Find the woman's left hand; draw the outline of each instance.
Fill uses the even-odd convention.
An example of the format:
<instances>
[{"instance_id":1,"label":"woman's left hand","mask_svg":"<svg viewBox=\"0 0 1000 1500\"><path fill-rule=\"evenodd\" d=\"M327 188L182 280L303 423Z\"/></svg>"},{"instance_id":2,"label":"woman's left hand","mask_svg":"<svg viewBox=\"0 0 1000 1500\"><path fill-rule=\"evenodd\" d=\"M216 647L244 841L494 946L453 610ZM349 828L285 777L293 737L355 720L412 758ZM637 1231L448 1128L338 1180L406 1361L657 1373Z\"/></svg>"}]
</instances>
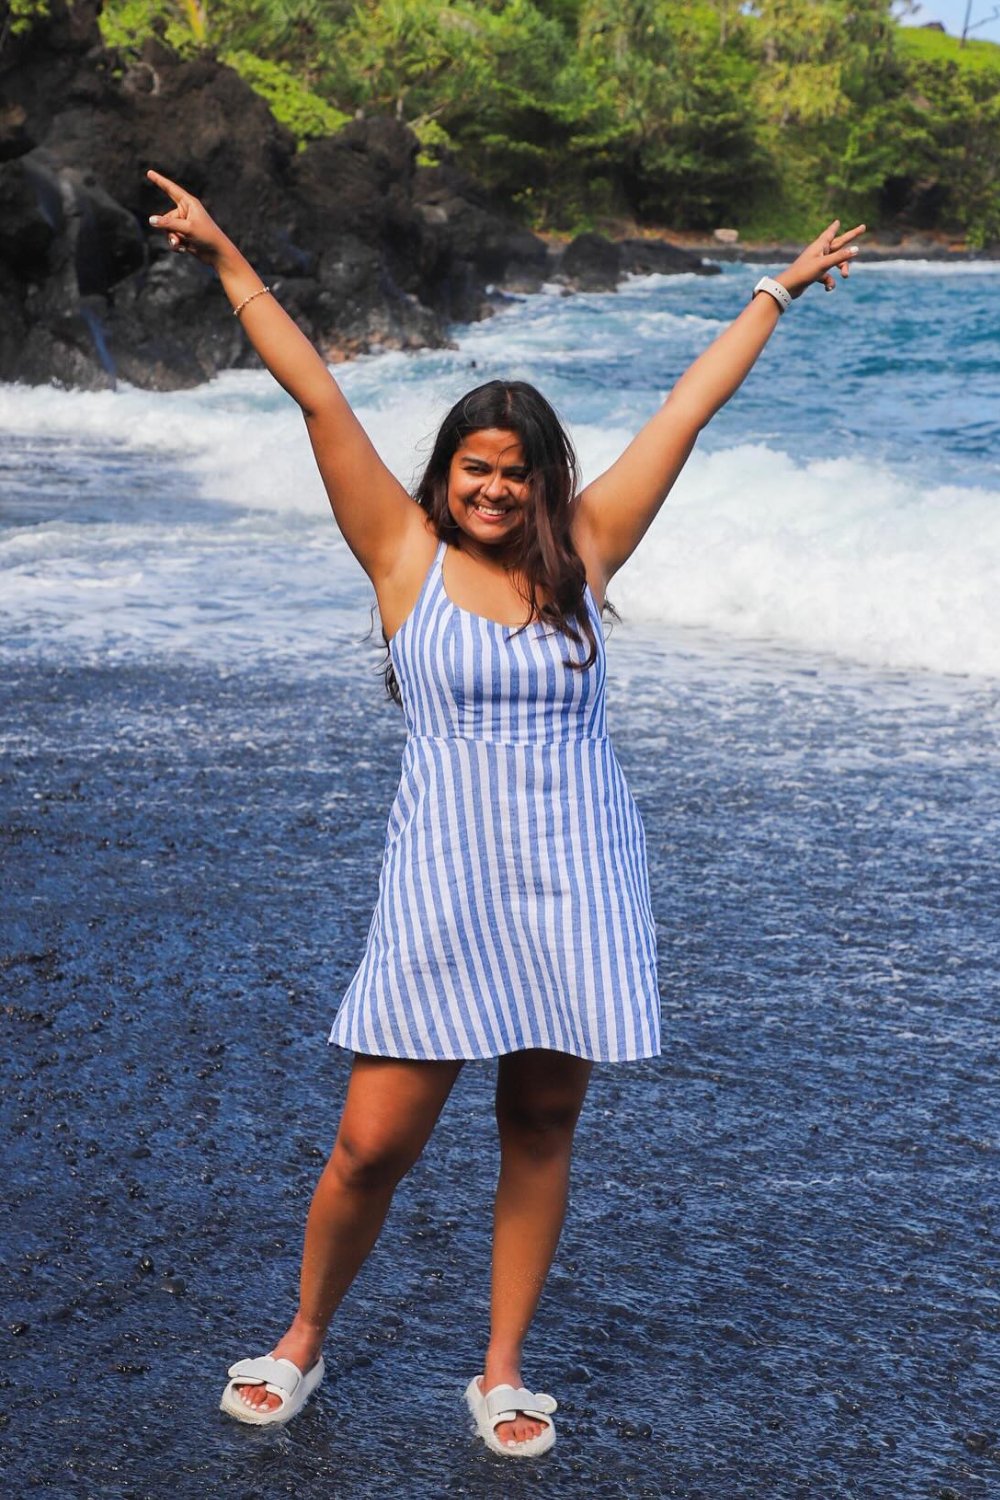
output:
<instances>
[{"instance_id":1,"label":"woman's left hand","mask_svg":"<svg viewBox=\"0 0 1000 1500\"><path fill-rule=\"evenodd\" d=\"M777 279L795 299L812 283L821 282L829 292L835 289L834 271L839 270L841 278L848 279L850 262L857 256L857 248L852 242L864 233L867 227L862 224L840 234L840 220L834 220Z\"/></svg>"}]
</instances>

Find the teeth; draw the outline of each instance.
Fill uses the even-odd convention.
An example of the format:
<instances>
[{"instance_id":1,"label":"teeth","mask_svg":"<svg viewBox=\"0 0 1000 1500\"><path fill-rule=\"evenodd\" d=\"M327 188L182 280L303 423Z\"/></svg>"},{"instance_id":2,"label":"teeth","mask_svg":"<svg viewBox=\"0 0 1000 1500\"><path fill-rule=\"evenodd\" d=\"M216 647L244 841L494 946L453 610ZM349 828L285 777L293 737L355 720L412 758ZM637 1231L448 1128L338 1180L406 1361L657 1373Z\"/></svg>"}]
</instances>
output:
<instances>
[{"instance_id":1,"label":"teeth","mask_svg":"<svg viewBox=\"0 0 1000 1500\"><path fill-rule=\"evenodd\" d=\"M491 516L500 516L506 514L506 508L495 508L479 504L474 507L483 514Z\"/></svg>"}]
</instances>

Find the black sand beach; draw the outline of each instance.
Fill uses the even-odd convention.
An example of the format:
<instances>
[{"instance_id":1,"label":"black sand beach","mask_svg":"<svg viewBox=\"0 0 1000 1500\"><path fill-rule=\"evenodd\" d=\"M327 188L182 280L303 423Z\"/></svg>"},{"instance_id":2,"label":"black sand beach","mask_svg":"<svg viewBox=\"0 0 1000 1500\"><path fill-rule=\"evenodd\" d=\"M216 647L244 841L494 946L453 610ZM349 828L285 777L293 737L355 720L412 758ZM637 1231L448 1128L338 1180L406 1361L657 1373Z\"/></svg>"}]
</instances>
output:
<instances>
[{"instance_id":1,"label":"black sand beach","mask_svg":"<svg viewBox=\"0 0 1000 1500\"><path fill-rule=\"evenodd\" d=\"M0 689L7 747L0 784L3 885L2 1002L9 1211L2 1275L9 1355L0 1399L6 1493L19 1497L390 1496L801 1497L988 1497L999 1485L1000 1283L997 1254L997 692L991 685L924 683L787 657L730 659L685 639L646 641L636 627L617 630L612 646L612 730L646 821L662 956L663 1058L597 1071L579 1133L572 1212L527 1353L526 1378L559 1397L559 1445L544 1461L516 1466L492 1456L471 1436L460 1392L479 1362L487 1318L488 1209L495 1170L489 1064L467 1066L426 1155L401 1188L384 1237L328 1341L329 1380L290 1428L244 1430L216 1410L228 1362L268 1348L292 1310L303 1214L334 1129L349 1060L325 1043L329 1022L363 945L401 742L401 723L370 671L375 654L304 676L278 663L233 672L177 664L7 668Z\"/></svg>"}]
</instances>

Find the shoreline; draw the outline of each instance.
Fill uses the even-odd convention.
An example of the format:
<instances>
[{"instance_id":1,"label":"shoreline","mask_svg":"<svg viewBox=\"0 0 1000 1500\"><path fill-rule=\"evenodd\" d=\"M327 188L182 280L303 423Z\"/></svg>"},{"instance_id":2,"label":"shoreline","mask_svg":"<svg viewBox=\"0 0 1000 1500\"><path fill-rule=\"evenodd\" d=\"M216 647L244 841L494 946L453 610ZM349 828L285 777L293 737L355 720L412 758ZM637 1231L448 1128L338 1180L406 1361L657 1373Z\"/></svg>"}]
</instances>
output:
<instances>
[{"instance_id":1,"label":"shoreline","mask_svg":"<svg viewBox=\"0 0 1000 1500\"><path fill-rule=\"evenodd\" d=\"M704 240L678 243L678 236L663 233L643 239L654 254L662 246L668 253L679 249L692 257L692 264L663 267L623 263L610 277L592 280L571 278L560 272L561 252L571 241L547 241L554 262L548 272L527 283L515 278L485 288L477 316L457 318L444 324L442 336L426 340L384 338L340 342L320 349L331 367L392 353L420 354L430 348L455 348L451 335L456 329L473 325L492 316L509 301L557 292L566 298L581 293L611 295L634 279L652 274L712 276L728 265L772 265L791 262L804 247L798 243L757 241L734 245L720 245ZM0 390L48 389L80 394L101 390L142 390L152 394L199 388L232 371L263 368L243 351L243 357L179 384L169 381L144 384L124 376L92 384L61 379L0 378ZM1000 247L981 250L911 242L892 246L877 244L864 247L858 265L922 264L1000 266ZM613 248L638 245L638 236L606 241ZM281 296L281 278L274 278L274 291Z\"/></svg>"},{"instance_id":2,"label":"shoreline","mask_svg":"<svg viewBox=\"0 0 1000 1500\"><path fill-rule=\"evenodd\" d=\"M720 263L766 263L793 258L802 252L807 242L794 239L741 238L731 242L693 231L677 230L667 226L645 228L635 225L615 225L594 234L617 246L644 243L653 246L662 245ZM945 235L920 232L909 234L888 230L872 230L861 243L862 259L870 261L926 261L938 263L1000 262L1000 243L976 249L969 247L966 242ZM552 256L560 257L577 236L540 232Z\"/></svg>"},{"instance_id":3,"label":"shoreline","mask_svg":"<svg viewBox=\"0 0 1000 1500\"><path fill-rule=\"evenodd\" d=\"M939 264L969 263L980 261L987 263L1000 263L1000 248L978 250L937 244L912 244L888 245L876 244L862 244L858 263L915 262L927 262ZM755 242L740 246L710 245L704 241L700 246L690 246L708 258L724 263L764 264L800 254L804 244Z\"/></svg>"}]
</instances>

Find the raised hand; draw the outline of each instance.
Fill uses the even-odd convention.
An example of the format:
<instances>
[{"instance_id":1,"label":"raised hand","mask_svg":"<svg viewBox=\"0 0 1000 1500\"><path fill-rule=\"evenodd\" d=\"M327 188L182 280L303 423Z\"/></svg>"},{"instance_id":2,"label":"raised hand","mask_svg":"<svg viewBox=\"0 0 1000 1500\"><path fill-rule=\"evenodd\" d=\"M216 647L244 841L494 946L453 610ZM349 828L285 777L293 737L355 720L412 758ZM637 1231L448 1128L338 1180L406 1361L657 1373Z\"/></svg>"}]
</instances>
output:
<instances>
[{"instance_id":1,"label":"raised hand","mask_svg":"<svg viewBox=\"0 0 1000 1500\"><path fill-rule=\"evenodd\" d=\"M834 270L839 270L842 279L847 279L851 262L857 254L857 247L852 243L867 230L864 224L840 234L840 220L834 220L777 279L784 285L793 298L797 298L810 285L817 282L823 284L828 291L835 290Z\"/></svg>"},{"instance_id":2,"label":"raised hand","mask_svg":"<svg viewBox=\"0 0 1000 1500\"><path fill-rule=\"evenodd\" d=\"M233 251L232 243L210 216L199 199L168 178L151 169L146 174L151 181L172 199L174 206L168 213L150 216L150 225L166 234L169 248L175 252L192 254L204 262L216 268L227 251Z\"/></svg>"}]
</instances>

